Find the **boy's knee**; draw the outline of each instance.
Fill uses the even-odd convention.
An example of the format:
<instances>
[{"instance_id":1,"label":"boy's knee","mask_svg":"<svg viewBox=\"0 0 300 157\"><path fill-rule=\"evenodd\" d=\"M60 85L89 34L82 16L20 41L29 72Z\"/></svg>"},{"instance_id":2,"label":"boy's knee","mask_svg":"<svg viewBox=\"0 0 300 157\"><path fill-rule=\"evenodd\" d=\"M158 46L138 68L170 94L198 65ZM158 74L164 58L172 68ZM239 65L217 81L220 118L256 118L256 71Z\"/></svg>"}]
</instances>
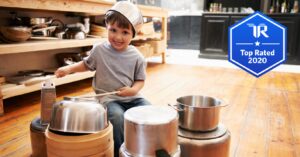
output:
<instances>
[{"instance_id":1,"label":"boy's knee","mask_svg":"<svg viewBox=\"0 0 300 157\"><path fill-rule=\"evenodd\" d=\"M113 121L113 123L123 123L124 119L124 113L122 112L112 112L110 113L109 114L109 120Z\"/></svg>"}]
</instances>

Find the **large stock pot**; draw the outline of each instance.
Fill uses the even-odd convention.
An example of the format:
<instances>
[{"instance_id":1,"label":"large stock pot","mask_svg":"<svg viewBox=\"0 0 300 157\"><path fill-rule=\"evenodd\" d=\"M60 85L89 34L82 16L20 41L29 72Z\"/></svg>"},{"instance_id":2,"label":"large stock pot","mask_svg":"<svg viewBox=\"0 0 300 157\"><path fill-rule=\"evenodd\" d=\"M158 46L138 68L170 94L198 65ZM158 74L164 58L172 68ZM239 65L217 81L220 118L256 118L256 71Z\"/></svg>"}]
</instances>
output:
<instances>
[{"instance_id":1,"label":"large stock pot","mask_svg":"<svg viewBox=\"0 0 300 157\"><path fill-rule=\"evenodd\" d=\"M187 96L181 97L177 99L177 107L179 115L179 126L182 128L192 131L211 131L217 128L219 122L220 108L225 106L228 104L222 104L225 103L218 99L212 97L206 96L194 95L190 95L192 96Z\"/></svg>"},{"instance_id":2,"label":"large stock pot","mask_svg":"<svg viewBox=\"0 0 300 157\"><path fill-rule=\"evenodd\" d=\"M147 106L134 107L130 109L125 112L124 117L124 134L125 139L124 141L125 151L132 156L137 157L143 156L144 157L155 157L158 150L163 150L172 157L180 155L180 150L178 150L177 136L178 128L178 115L176 111L169 107L165 106L158 106L151 105ZM121 157L122 155L122 148L121 150Z\"/></svg>"}]
</instances>

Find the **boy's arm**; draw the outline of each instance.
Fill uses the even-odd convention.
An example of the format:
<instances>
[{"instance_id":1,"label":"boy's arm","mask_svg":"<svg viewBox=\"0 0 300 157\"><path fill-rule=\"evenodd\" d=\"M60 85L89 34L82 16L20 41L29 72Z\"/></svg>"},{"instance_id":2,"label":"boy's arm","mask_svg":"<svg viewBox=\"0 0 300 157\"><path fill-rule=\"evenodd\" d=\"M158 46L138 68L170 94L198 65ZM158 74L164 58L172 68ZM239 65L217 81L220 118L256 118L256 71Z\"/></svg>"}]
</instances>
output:
<instances>
[{"instance_id":1,"label":"boy's arm","mask_svg":"<svg viewBox=\"0 0 300 157\"><path fill-rule=\"evenodd\" d=\"M132 86L133 87L123 87L117 90L121 92L118 93L119 96L133 96L137 94L143 87L145 82L144 80L137 80L139 81L135 81Z\"/></svg>"},{"instance_id":2,"label":"boy's arm","mask_svg":"<svg viewBox=\"0 0 300 157\"><path fill-rule=\"evenodd\" d=\"M88 70L85 65L83 61L80 61L80 62L70 65L62 67L58 69L57 69L55 73L56 77L63 77L71 73L77 72L81 72L86 71Z\"/></svg>"},{"instance_id":3,"label":"boy's arm","mask_svg":"<svg viewBox=\"0 0 300 157\"><path fill-rule=\"evenodd\" d=\"M132 87L131 88L136 91L136 94L143 88L144 84L145 81L143 80L139 80L134 82Z\"/></svg>"}]
</instances>

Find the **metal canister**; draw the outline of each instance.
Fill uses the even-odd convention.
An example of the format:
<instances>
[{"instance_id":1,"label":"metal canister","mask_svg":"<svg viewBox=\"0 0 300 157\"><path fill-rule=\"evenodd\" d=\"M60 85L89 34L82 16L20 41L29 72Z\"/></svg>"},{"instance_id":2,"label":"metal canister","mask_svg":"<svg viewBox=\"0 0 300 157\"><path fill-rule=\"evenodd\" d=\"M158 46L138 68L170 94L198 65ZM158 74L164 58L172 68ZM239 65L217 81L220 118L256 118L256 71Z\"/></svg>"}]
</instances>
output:
<instances>
[{"instance_id":1,"label":"metal canister","mask_svg":"<svg viewBox=\"0 0 300 157\"><path fill-rule=\"evenodd\" d=\"M46 80L46 81L42 83L41 92L41 124L43 125L47 125L50 121L51 117L52 107L54 104L56 100L56 91L54 82L53 82L50 80Z\"/></svg>"},{"instance_id":2,"label":"metal canister","mask_svg":"<svg viewBox=\"0 0 300 157\"><path fill-rule=\"evenodd\" d=\"M40 118L36 118L31 122L30 127L30 137L31 139L32 155L30 156L35 157L47 157L46 141L45 134L44 134L47 127L47 126L41 124Z\"/></svg>"},{"instance_id":3,"label":"metal canister","mask_svg":"<svg viewBox=\"0 0 300 157\"><path fill-rule=\"evenodd\" d=\"M133 156L144 156L155 157L158 150L165 150L170 156L174 156L174 154L178 154L177 132L178 130L178 115L176 111L169 107L165 106L156 106L152 105L150 106L145 106L135 107L130 109L125 112L124 117L124 139L125 137L124 143L126 152L127 152Z\"/></svg>"}]
</instances>

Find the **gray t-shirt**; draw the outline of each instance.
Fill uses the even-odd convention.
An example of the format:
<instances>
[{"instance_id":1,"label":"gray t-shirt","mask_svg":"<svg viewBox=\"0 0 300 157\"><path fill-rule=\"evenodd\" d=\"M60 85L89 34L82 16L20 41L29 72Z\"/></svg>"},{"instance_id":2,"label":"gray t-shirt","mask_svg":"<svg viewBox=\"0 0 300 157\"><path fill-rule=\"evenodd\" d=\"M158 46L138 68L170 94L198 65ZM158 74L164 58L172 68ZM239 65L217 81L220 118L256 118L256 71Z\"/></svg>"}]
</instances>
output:
<instances>
[{"instance_id":1,"label":"gray t-shirt","mask_svg":"<svg viewBox=\"0 0 300 157\"><path fill-rule=\"evenodd\" d=\"M99 44L95 44L90 52L89 56L83 59L84 62L87 68L92 71L97 70L93 79L93 88L97 94L101 93L114 91L122 87L128 86L131 87L136 80L146 80L146 63L144 58L138 50L134 46L130 45L128 47L124 52L119 52L114 49L108 41ZM104 104L111 101L116 100L127 102L132 100L136 98L143 97L139 94L129 97L122 97L115 95L110 95L100 98L100 103Z\"/></svg>"}]
</instances>

